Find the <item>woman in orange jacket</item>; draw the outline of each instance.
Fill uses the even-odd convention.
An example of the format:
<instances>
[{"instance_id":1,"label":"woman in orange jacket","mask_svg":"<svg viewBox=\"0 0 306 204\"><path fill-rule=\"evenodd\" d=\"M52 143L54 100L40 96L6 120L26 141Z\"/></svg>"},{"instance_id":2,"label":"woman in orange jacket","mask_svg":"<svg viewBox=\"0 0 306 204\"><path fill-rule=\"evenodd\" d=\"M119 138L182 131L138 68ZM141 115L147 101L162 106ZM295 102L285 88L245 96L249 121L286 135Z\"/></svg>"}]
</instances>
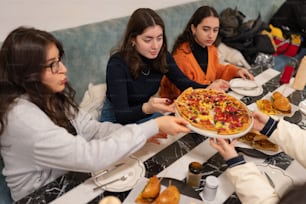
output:
<instances>
[{"instance_id":1,"label":"woman in orange jacket","mask_svg":"<svg viewBox=\"0 0 306 204\"><path fill-rule=\"evenodd\" d=\"M217 49L214 44L218 35L220 22L218 14L214 8L207 6L202 6L196 10L183 31L175 41L172 53L177 64L187 77L196 82L203 84L208 84L209 88L221 90L228 90L229 86L229 82L228 81L235 77L240 77L254 80L254 77L246 69L240 68L230 64L226 65L220 64ZM171 99L175 99L180 94L180 90L165 77L164 77L161 84L161 89L160 93L161 97L166 97Z\"/></svg>"}]
</instances>

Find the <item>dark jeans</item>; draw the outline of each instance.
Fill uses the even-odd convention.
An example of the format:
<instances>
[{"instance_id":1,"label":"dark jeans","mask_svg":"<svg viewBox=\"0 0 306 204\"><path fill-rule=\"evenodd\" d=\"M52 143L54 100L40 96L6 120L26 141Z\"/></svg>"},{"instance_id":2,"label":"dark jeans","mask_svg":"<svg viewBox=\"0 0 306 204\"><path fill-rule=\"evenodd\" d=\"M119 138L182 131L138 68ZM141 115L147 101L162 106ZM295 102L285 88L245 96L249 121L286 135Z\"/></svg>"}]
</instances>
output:
<instances>
[{"instance_id":1,"label":"dark jeans","mask_svg":"<svg viewBox=\"0 0 306 204\"><path fill-rule=\"evenodd\" d=\"M275 63L274 69L275 69L281 72L284 68L287 63L293 58L297 59L297 61L301 60L306 54L306 48L301 48L301 49L297 55L293 57L291 57L283 55L276 56L274 59L274 65Z\"/></svg>"},{"instance_id":2,"label":"dark jeans","mask_svg":"<svg viewBox=\"0 0 306 204\"><path fill-rule=\"evenodd\" d=\"M101 116L99 120L101 122L111 122L115 123L117 122L116 117L114 112L114 108L111 102L107 99L106 99L103 106L101 113ZM153 119L162 116L163 114L157 112L155 113L154 113L145 118L141 119L137 121L134 122L138 124L139 124L147 121L151 119Z\"/></svg>"}]
</instances>

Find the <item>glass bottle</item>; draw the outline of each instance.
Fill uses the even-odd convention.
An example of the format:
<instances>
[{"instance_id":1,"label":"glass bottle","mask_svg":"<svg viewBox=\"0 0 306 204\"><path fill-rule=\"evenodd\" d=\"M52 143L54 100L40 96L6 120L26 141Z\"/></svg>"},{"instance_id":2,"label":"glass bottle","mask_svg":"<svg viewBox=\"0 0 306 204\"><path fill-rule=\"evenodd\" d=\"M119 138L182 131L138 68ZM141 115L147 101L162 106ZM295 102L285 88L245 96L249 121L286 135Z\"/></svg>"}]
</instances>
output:
<instances>
[{"instance_id":1,"label":"glass bottle","mask_svg":"<svg viewBox=\"0 0 306 204\"><path fill-rule=\"evenodd\" d=\"M201 163L197 162L191 162L189 165L189 169L187 179L187 184L192 187L194 188L198 188L200 186L200 182L201 180L203 167Z\"/></svg>"}]
</instances>

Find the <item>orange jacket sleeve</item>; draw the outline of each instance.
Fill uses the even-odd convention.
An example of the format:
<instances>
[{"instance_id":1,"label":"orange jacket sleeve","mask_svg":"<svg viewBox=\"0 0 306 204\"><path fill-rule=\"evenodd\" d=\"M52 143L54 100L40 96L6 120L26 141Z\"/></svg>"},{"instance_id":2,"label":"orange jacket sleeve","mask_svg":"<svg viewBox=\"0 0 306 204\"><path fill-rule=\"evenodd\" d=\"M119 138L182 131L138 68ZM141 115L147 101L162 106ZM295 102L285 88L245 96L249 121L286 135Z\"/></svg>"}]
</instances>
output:
<instances>
[{"instance_id":1,"label":"orange jacket sleeve","mask_svg":"<svg viewBox=\"0 0 306 204\"><path fill-rule=\"evenodd\" d=\"M236 76L237 76L238 68L233 65L227 64L229 65L223 65L219 63L217 48L214 46L208 46L208 62L207 73L205 74L192 53L190 47L188 43L183 43L181 47L177 49L173 56L178 66L186 76L190 79L202 84L209 84L218 79L230 80ZM173 99L177 97L180 93L180 90L165 77L162 80L160 93L161 97L165 97Z\"/></svg>"}]
</instances>

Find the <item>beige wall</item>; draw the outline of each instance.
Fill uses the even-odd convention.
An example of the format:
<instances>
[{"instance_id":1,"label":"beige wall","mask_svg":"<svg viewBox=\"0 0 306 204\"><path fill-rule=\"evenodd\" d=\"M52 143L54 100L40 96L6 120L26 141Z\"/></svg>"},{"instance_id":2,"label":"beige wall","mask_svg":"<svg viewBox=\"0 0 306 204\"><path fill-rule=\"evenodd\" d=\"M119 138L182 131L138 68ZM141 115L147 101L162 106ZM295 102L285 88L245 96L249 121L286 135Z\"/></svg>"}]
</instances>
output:
<instances>
[{"instance_id":1,"label":"beige wall","mask_svg":"<svg viewBox=\"0 0 306 204\"><path fill-rule=\"evenodd\" d=\"M4 39L11 30L21 25L25 25L32 26L49 31L61 29L104 20L119 17L130 15L136 8L143 7L149 7L153 9L165 8L170 6L195 1L193 0L0 0L0 42L4 40Z\"/></svg>"}]
</instances>

